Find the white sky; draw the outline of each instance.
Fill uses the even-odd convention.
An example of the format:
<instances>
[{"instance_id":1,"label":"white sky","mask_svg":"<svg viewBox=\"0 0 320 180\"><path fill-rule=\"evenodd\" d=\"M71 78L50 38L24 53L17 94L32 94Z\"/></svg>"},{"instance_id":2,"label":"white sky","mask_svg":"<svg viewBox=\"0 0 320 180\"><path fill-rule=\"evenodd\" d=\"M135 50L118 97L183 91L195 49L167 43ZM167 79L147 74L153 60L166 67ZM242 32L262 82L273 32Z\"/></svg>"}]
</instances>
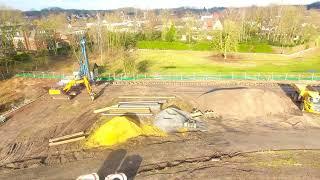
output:
<instances>
[{"instance_id":1,"label":"white sky","mask_svg":"<svg viewBox=\"0 0 320 180\"><path fill-rule=\"evenodd\" d=\"M0 0L0 5L4 5L23 10L38 9L49 7L59 7L67 9L113 9L123 7L136 7L145 9L158 8L166 8L183 7L181 6L190 7L196 7L200 8L207 7L229 7L231 6L236 7L249 6L254 5L263 6L271 4L309 4L317 0Z\"/></svg>"}]
</instances>

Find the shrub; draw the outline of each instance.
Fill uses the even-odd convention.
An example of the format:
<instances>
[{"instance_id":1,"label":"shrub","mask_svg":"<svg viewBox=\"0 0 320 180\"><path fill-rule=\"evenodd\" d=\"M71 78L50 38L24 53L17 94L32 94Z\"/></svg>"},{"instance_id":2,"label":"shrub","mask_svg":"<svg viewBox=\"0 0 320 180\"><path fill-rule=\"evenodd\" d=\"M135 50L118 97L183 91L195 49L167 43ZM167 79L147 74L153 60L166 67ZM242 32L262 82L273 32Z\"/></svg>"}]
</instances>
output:
<instances>
[{"instance_id":1,"label":"shrub","mask_svg":"<svg viewBox=\"0 0 320 180\"><path fill-rule=\"evenodd\" d=\"M137 64L137 69L139 73L144 73L148 72L149 66L150 66L150 62L146 60L144 60L140 62Z\"/></svg>"}]
</instances>

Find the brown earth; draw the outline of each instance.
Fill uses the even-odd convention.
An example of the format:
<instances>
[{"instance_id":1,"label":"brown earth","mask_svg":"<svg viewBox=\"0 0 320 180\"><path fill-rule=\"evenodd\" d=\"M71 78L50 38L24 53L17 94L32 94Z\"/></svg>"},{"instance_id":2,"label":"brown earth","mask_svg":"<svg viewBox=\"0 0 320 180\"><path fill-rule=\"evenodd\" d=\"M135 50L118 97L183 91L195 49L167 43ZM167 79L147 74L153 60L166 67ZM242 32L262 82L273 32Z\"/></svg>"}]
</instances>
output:
<instances>
[{"instance_id":1,"label":"brown earth","mask_svg":"<svg viewBox=\"0 0 320 180\"><path fill-rule=\"evenodd\" d=\"M226 117L239 117L243 118L254 117L258 117L270 115L274 115L285 114L290 113L294 111L298 111L297 106L293 104L290 98L281 92L275 92L268 89L249 89L239 87L241 88L232 88L214 89L200 96L197 100L200 109L204 111L207 110L212 110Z\"/></svg>"},{"instance_id":2,"label":"brown earth","mask_svg":"<svg viewBox=\"0 0 320 180\"><path fill-rule=\"evenodd\" d=\"M224 161L216 167L212 164L218 158L228 157L237 158L240 152L248 152L260 150L281 149L320 149L320 123L318 116L306 113L302 114L294 104L286 97L286 93L279 87L271 87L240 89L236 87L222 87L171 86L161 85L145 86L123 85L100 85L94 89L100 96L93 103L85 91L70 101L54 100L45 93L38 100L14 113L9 120L0 126L0 179L73 179L80 175L100 171L106 171L107 167L117 164L123 160L112 158L118 153L124 152L138 167L126 167L131 177L135 176L139 179L166 179L183 178L211 177L212 172L219 171L218 177L237 177L238 173L247 173L248 177L253 172L258 171L259 167L251 171L250 167L243 170L236 170L243 164L228 159L229 165ZM99 115L93 114L94 109L108 106L117 101L117 97L125 95L160 95L167 96L175 95L177 100L169 102L168 105L176 105L185 110L190 111L190 107L214 110L219 114L219 118L203 119L208 128L208 132L193 132L181 134L173 134L165 138L145 137L136 138L118 146L108 148L84 149L82 145L84 141L51 147L48 146L48 139L81 131L89 133L94 125L98 123ZM317 166L310 167L302 165L300 175L304 175L309 172L314 172ZM265 167L261 172L269 172L276 177L278 171L272 171ZM304 155L311 161L315 155ZM295 169L289 168L283 175ZM265 105L260 102L265 101L271 104ZM231 166L233 169L229 175L228 170ZM33 87L38 87L39 83L35 83ZM320 178L319 174L313 175ZM242 104L247 108L241 108ZM194 176L186 176L190 173ZM6 90L11 92L10 87ZM275 110L271 107L280 108ZM258 112L259 116L254 115Z\"/></svg>"},{"instance_id":3,"label":"brown earth","mask_svg":"<svg viewBox=\"0 0 320 180\"><path fill-rule=\"evenodd\" d=\"M1 81L0 84L0 112L6 111L7 110L11 108L12 106L17 105L22 102L26 100L32 100L47 92L48 87L54 82L53 80L43 79L20 78L12 78L10 79L5 81Z\"/></svg>"}]
</instances>

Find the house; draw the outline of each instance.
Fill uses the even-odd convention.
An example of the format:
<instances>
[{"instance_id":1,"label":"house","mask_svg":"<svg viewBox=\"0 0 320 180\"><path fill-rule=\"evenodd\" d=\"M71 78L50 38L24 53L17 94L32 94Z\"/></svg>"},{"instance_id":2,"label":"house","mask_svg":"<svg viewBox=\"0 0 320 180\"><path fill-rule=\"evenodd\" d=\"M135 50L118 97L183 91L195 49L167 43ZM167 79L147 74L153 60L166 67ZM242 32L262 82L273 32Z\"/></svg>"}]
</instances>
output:
<instances>
[{"instance_id":1,"label":"house","mask_svg":"<svg viewBox=\"0 0 320 180\"><path fill-rule=\"evenodd\" d=\"M218 13L214 13L214 14L207 16L201 16L201 20L203 23L202 29L205 30L221 30L219 31L223 30L223 26L220 20L220 15Z\"/></svg>"}]
</instances>

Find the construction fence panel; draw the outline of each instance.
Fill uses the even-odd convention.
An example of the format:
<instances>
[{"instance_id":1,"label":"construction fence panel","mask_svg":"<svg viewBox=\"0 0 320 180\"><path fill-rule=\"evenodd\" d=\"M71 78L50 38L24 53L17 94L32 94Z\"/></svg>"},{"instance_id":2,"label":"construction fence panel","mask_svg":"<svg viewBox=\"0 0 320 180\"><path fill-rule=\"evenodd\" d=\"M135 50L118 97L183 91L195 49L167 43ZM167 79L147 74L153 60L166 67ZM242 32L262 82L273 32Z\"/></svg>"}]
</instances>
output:
<instances>
[{"instance_id":1,"label":"construction fence panel","mask_svg":"<svg viewBox=\"0 0 320 180\"><path fill-rule=\"evenodd\" d=\"M153 80L176 81L195 81L206 80L210 81L215 80L247 80L270 81L320 81L320 74L316 73L266 73L238 72L226 73L220 72L222 73L202 74L181 74L177 73L167 74L133 74L135 75L129 74L112 74L104 75L97 77L97 80L106 81L123 81L146 80ZM31 72L21 72L16 74L17 77L37 78L52 79L63 79L69 76L72 76L72 74L61 73L57 72L41 72L33 71Z\"/></svg>"}]
</instances>

